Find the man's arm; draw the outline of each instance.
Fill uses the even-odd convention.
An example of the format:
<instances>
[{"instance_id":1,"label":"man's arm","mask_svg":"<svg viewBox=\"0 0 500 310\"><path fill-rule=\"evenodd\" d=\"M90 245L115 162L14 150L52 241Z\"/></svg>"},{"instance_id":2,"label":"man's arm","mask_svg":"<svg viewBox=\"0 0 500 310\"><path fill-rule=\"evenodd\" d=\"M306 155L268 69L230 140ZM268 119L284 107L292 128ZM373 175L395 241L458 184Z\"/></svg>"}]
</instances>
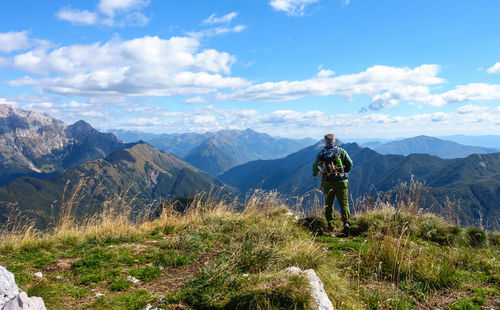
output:
<instances>
[{"instance_id":1,"label":"man's arm","mask_svg":"<svg viewBox=\"0 0 500 310\"><path fill-rule=\"evenodd\" d=\"M348 153L343 148L341 154L341 159L344 166L344 171L349 173L351 171L353 164L353 163Z\"/></svg>"},{"instance_id":2,"label":"man's arm","mask_svg":"<svg viewBox=\"0 0 500 310\"><path fill-rule=\"evenodd\" d=\"M316 157L315 161L313 165L313 176L315 177L317 176L319 172L319 168L318 168L320 156L321 152L319 152Z\"/></svg>"}]
</instances>

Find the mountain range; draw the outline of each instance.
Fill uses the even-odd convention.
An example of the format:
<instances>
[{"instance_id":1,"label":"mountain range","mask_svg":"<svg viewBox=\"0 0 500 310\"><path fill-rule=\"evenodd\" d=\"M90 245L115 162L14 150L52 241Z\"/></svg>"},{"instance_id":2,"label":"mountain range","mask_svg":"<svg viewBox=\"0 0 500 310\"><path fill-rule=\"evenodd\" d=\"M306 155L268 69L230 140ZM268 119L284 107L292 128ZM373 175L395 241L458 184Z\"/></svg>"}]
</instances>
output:
<instances>
[{"instance_id":1,"label":"mountain range","mask_svg":"<svg viewBox=\"0 0 500 310\"><path fill-rule=\"evenodd\" d=\"M463 145L456 142L441 139L427 136L419 136L415 137L392 141L384 143L370 142L363 145L373 149L381 154L392 154L407 155L419 153L436 155L442 158L461 158L466 157L472 154L479 154L494 153L500 151L499 149L476 146Z\"/></svg>"},{"instance_id":2,"label":"mountain range","mask_svg":"<svg viewBox=\"0 0 500 310\"><path fill-rule=\"evenodd\" d=\"M5 184L20 176L35 176L39 178L45 178L59 173L72 166L80 164L86 161L107 156L112 152L123 147L124 143L118 139L112 134L99 132L83 121L79 121L71 125L67 125L47 114L33 111L26 111L14 106L0 104L0 186Z\"/></svg>"},{"instance_id":3,"label":"mountain range","mask_svg":"<svg viewBox=\"0 0 500 310\"><path fill-rule=\"evenodd\" d=\"M105 158L93 160L70 168L60 175L44 180L31 177L21 177L0 188L0 222L6 221L11 211L16 210L22 210L23 216L36 222L37 227L46 227L51 224L51 216L60 214L63 206L68 207L68 201L73 199L73 211L77 218L89 217L102 208L104 204L120 202L131 207L135 211L142 211L153 206L153 202L169 198L192 195L197 192L208 192L212 190L223 195L234 191L209 174L196 168L173 155L159 150L144 142L126 144L124 148L115 151Z\"/></svg>"},{"instance_id":4,"label":"mountain range","mask_svg":"<svg viewBox=\"0 0 500 310\"><path fill-rule=\"evenodd\" d=\"M403 182L408 182L412 179L423 183L430 188L422 207L432 209L436 212L444 212L446 196L460 205L460 210L454 210L460 215L462 223L500 229L500 153L470 155L466 158L452 159L443 159L429 154L393 155L380 154L369 148L364 148L354 143L341 145L350 155L354 163L349 182L351 201L368 195L376 196L380 193L389 191ZM322 148L321 142L281 159L253 161L231 169L218 177L223 181L245 193L253 189L275 190L289 197L300 197L306 195L319 186L319 180L312 177L312 166L317 152Z\"/></svg>"},{"instance_id":5,"label":"mountain range","mask_svg":"<svg viewBox=\"0 0 500 310\"><path fill-rule=\"evenodd\" d=\"M162 150L173 154L181 158L195 166L214 175L218 175L231 168L252 160L279 158L299 150L316 142L315 140L309 138L303 139L293 139L276 137L272 137L264 133L259 133L247 128L246 130L223 130L215 132L209 132L202 134L191 133L181 134L168 134L154 135L146 133L117 130L111 131L125 141L132 142L139 138Z\"/></svg>"},{"instance_id":6,"label":"mountain range","mask_svg":"<svg viewBox=\"0 0 500 310\"><path fill-rule=\"evenodd\" d=\"M128 137L149 138L148 142L124 143L111 133L101 133L82 120L69 125L42 113L23 110L14 106L0 105L0 222L4 222L13 211L18 210L28 219L35 219L40 227L45 227L73 193L77 196L75 213L80 217L91 215L106 202L118 198L138 211L149 208L154 201L192 195L197 192L215 190L227 195L244 194L253 189L276 190L288 197L305 197L319 186L319 180L312 177L312 163L322 143L311 144L312 139L297 140L274 137L251 130L224 130L213 133L149 135L142 133L131 133ZM354 143L339 144L349 152L354 164L350 179L351 200L391 192L394 187L413 179L429 186L423 206L439 213L444 211L447 198L454 202L455 212L461 217L462 223L500 229L500 153L474 154L461 158L447 159L433 155L416 153L429 151L456 152L464 150L462 146L429 137L415 137L399 143L399 151L413 153L409 155L383 154ZM154 145L173 151L174 155L161 150Z\"/></svg>"}]
</instances>

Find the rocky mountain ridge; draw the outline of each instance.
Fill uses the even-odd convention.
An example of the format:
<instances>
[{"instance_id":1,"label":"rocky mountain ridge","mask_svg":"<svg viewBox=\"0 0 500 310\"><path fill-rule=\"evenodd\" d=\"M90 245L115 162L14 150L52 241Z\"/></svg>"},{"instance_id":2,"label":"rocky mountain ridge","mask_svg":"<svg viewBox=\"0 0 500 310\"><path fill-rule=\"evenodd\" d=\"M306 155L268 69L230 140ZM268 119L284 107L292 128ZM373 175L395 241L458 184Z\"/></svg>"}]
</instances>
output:
<instances>
[{"instance_id":1,"label":"rocky mountain ridge","mask_svg":"<svg viewBox=\"0 0 500 310\"><path fill-rule=\"evenodd\" d=\"M124 146L124 143L111 134L101 133L84 121L79 121L71 125L67 125L61 121L54 118L47 114L34 111L26 111L16 106L0 104L0 186L5 184L20 176L35 176L41 178L48 177L61 172L70 167L91 160L107 156L113 151Z\"/></svg>"}]
</instances>

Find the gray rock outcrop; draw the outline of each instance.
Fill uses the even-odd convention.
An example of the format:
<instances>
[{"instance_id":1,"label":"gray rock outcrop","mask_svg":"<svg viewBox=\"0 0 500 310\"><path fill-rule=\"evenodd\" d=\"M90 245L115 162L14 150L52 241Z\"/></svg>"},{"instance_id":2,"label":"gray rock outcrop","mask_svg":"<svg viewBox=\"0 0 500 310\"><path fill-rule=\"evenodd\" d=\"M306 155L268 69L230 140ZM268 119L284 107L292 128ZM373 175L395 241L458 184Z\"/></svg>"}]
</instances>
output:
<instances>
[{"instance_id":1,"label":"gray rock outcrop","mask_svg":"<svg viewBox=\"0 0 500 310\"><path fill-rule=\"evenodd\" d=\"M22 292L13 299L8 302L3 306L2 310L46 310L46 308L43 299L39 297L28 297L25 292Z\"/></svg>"},{"instance_id":2,"label":"gray rock outcrop","mask_svg":"<svg viewBox=\"0 0 500 310\"><path fill-rule=\"evenodd\" d=\"M19 294L19 289L15 281L14 275L5 268L0 265L0 309L2 309L3 305L11 300Z\"/></svg>"},{"instance_id":3,"label":"gray rock outcrop","mask_svg":"<svg viewBox=\"0 0 500 310\"><path fill-rule=\"evenodd\" d=\"M304 271L297 267L288 267L287 271L294 274L301 274L307 277L311 288L311 296L313 299L315 304L315 308L319 310L334 310L333 305L325 291L321 280L316 274L313 269L308 269Z\"/></svg>"},{"instance_id":4,"label":"gray rock outcrop","mask_svg":"<svg viewBox=\"0 0 500 310\"><path fill-rule=\"evenodd\" d=\"M28 297L24 291L20 293L13 274L9 272L6 268L0 266L0 310L46 310L46 308L43 299L39 297Z\"/></svg>"}]
</instances>

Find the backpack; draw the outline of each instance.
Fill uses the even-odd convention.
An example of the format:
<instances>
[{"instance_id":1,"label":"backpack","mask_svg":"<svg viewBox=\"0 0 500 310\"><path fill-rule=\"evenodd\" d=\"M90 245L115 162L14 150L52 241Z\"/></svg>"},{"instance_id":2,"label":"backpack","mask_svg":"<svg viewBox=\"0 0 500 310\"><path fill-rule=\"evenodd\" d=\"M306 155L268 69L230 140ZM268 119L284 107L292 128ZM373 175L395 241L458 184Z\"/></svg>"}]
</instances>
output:
<instances>
[{"instance_id":1,"label":"backpack","mask_svg":"<svg viewBox=\"0 0 500 310\"><path fill-rule=\"evenodd\" d=\"M323 148L320 155L319 162L320 166L321 164L322 181L333 182L341 180L347 179L348 174L344 172L344 167L340 158L339 159L340 153L337 146L328 145Z\"/></svg>"}]
</instances>

